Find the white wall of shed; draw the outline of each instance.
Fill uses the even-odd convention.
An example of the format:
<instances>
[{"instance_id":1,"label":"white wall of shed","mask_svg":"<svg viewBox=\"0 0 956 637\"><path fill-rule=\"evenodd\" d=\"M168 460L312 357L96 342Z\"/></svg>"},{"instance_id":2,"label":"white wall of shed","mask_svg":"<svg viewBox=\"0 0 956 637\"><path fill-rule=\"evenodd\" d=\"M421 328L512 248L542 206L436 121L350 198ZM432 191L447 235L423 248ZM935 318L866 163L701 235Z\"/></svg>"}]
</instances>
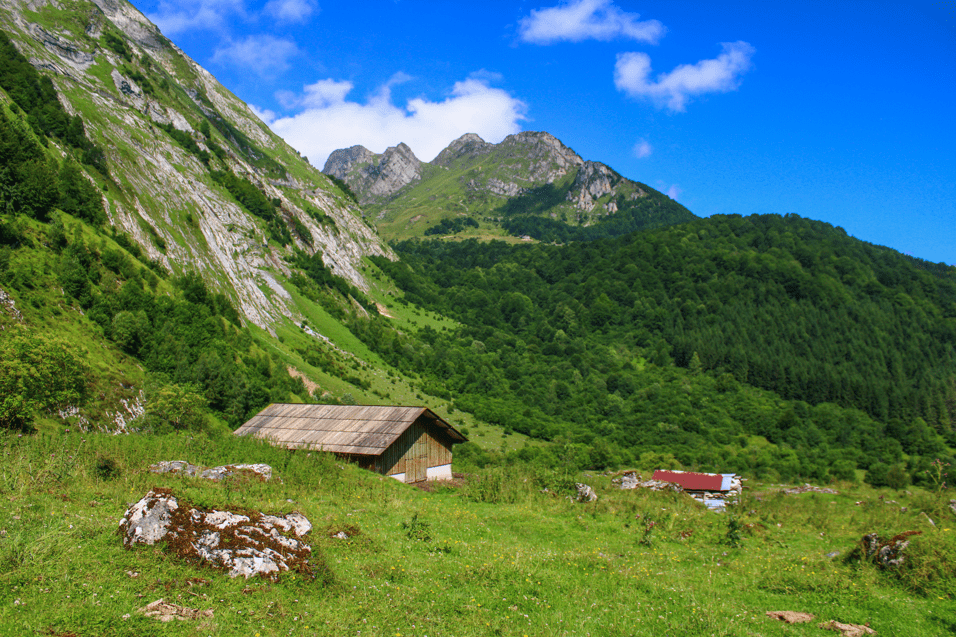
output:
<instances>
[{"instance_id":1,"label":"white wall of shed","mask_svg":"<svg viewBox=\"0 0 956 637\"><path fill-rule=\"evenodd\" d=\"M452 469L452 465L450 464L441 465L433 467L428 467L426 472L428 480L445 480L453 478Z\"/></svg>"}]
</instances>

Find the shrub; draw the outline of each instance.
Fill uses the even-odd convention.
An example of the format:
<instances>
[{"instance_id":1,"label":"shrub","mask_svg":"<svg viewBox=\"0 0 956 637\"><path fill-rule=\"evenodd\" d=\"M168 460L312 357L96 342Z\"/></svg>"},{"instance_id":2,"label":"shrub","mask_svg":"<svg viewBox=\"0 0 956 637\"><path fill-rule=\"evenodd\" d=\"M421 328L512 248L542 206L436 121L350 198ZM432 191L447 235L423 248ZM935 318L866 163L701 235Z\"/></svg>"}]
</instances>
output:
<instances>
[{"instance_id":1,"label":"shrub","mask_svg":"<svg viewBox=\"0 0 956 637\"><path fill-rule=\"evenodd\" d=\"M16 326L9 331L0 333L0 427L24 430L30 430L37 415L50 412L70 406L79 406L85 403L89 396L88 378L91 372L72 347L64 341L21 326Z\"/></svg>"}]
</instances>

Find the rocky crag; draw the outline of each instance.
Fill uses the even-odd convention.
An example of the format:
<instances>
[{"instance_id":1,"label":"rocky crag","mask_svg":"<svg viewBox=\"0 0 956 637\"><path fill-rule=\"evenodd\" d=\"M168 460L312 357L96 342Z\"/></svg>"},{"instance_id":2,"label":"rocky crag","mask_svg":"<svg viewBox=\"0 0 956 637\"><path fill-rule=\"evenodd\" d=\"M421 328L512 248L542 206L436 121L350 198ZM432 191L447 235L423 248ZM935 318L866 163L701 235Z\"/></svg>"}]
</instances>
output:
<instances>
[{"instance_id":1,"label":"rocky crag","mask_svg":"<svg viewBox=\"0 0 956 637\"><path fill-rule=\"evenodd\" d=\"M408 185L422 178L422 164L407 145L403 143L395 147L391 147L378 156L359 144L348 149L334 151L326 162L323 172L345 180L353 191L357 193L362 205L388 199Z\"/></svg>"}]
</instances>

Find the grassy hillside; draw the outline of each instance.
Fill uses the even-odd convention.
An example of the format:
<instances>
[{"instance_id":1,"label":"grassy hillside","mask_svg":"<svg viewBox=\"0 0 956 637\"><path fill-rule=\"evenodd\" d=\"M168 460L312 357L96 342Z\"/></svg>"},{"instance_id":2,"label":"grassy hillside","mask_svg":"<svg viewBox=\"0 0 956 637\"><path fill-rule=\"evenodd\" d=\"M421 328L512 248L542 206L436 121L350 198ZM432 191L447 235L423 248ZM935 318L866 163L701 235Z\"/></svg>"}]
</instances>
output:
<instances>
[{"instance_id":1,"label":"grassy hillside","mask_svg":"<svg viewBox=\"0 0 956 637\"><path fill-rule=\"evenodd\" d=\"M853 488L836 495L781 495L777 486L749 482L740 505L724 515L709 512L685 496L615 489L609 475L566 475L535 465L471 471L461 485L440 487L431 494L355 468L325 455L285 452L243 438L198 436L122 437L77 434L20 438L6 433L0 437L0 634L107 636L154 634L181 635L509 635L822 635L816 624L831 620L869 625L882 635L938 636L956 630L956 517L930 491L898 492ZM161 546L124 549L115 528L126 507L155 486L170 487L179 498L197 506L302 513L312 521L313 577L286 573L275 582L238 579L169 557ZM207 465L238 462L269 462L280 479L267 484L235 477L221 484L147 473L148 464L173 457ZM906 531L916 531L901 568L887 571L851 557L862 534L878 532L885 538ZM213 610L214 618L160 624L135 610L161 598L187 607ZM789 626L764 616L770 610L801 610L818 616L812 624ZM571 479L583 480L598 490L598 502L580 505L569 500ZM347 541L329 537L341 530L351 535Z\"/></svg>"}]
</instances>

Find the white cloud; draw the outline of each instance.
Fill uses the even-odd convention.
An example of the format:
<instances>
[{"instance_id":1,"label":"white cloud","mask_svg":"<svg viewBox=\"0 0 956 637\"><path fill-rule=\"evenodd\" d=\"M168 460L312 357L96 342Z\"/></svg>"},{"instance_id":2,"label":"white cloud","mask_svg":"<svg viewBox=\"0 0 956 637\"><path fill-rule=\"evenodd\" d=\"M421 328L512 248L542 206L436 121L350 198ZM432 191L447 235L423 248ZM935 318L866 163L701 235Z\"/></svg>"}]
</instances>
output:
<instances>
[{"instance_id":1,"label":"white cloud","mask_svg":"<svg viewBox=\"0 0 956 637\"><path fill-rule=\"evenodd\" d=\"M640 139L634 146L632 150L634 155L638 158L645 158L651 156L653 149L652 145L644 139Z\"/></svg>"},{"instance_id":2,"label":"white cloud","mask_svg":"<svg viewBox=\"0 0 956 637\"><path fill-rule=\"evenodd\" d=\"M261 120L267 124L271 124L278 116L274 111L268 109L264 109L252 104L247 104L250 110Z\"/></svg>"},{"instance_id":3,"label":"white cloud","mask_svg":"<svg viewBox=\"0 0 956 637\"><path fill-rule=\"evenodd\" d=\"M216 49L211 59L214 63L245 68L261 76L267 76L286 70L289 66L289 60L300 52L294 41L279 38L269 35L253 35L239 41L232 41Z\"/></svg>"},{"instance_id":4,"label":"white cloud","mask_svg":"<svg viewBox=\"0 0 956 637\"><path fill-rule=\"evenodd\" d=\"M282 22L304 22L318 7L315 0L270 0L264 7L265 13Z\"/></svg>"},{"instance_id":5,"label":"white cloud","mask_svg":"<svg viewBox=\"0 0 956 637\"><path fill-rule=\"evenodd\" d=\"M677 202L679 196L684 192L678 185L674 184L667 189L666 194L668 197Z\"/></svg>"},{"instance_id":6,"label":"white cloud","mask_svg":"<svg viewBox=\"0 0 956 637\"><path fill-rule=\"evenodd\" d=\"M673 111L684 111L689 97L706 93L733 91L739 86L741 75L749 70L755 49L746 42L739 41L734 43L722 43L723 51L716 59L702 60L693 65L681 65L669 73L659 75L656 81L650 81L651 65L650 57L644 53L631 52L619 54L615 68L615 86L632 97L647 97Z\"/></svg>"},{"instance_id":7,"label":"white cloud","mask_svg":"<svg viewBox=\"0 0 956 637\"><path fill-rule=\"evenodd\" d=\"M561 41L577 42L589 39L607 41L619 38L626 38L656 44L667 30L658 20L639 21L639 14L625 12L613 4L612 0L571 0L554 7L532 10L529 16L520 20L519 35L521 40L536 44L550 44Z\"/></svg>"},{"instance_id":8,"label":"white cloud","mask_svg":"<svg viewBox=\"0 0 956 637\"><path fill-rule=\"evenodd\" d=\"M339 104L344 103L346 97L354 86L351 82L342 82L329 79L319 81L311 85L305 86L305 95L286 107L303 106L308 110L323 110Z\"/></svg>"},{"instance_id":9,"label":"white cloud","mask_svg":"<svg viewBox=\"0 0 956 637\"><path fill-rule=\"evenodd\" d=\"M392 103L390 88L394 83L410 79L404 74L397 74L364 104L345 99L354 87L351 82L327 79L306 86L304 94L296 101L302 112L270 122L272 129L321 168L332 151L358 144L380 154L388 147L403 142L410 146L420 160L430 161L453 140L466 133L476 133L488 142L498 143L506 136L521 131L519 122L524 119L526 105L503 90L491 87L486 80L474 77L455 83L449 96L443 101L435 102L422 98L410 99L403 109Z\"/></svg>"},{"instance_id":10,"label":"white cloud","mask_svg":"<svg viewBox=\"0 0 956 637\"><path fill-rule=\"evenodd\" d=\"M162 0L159 4L157 12L147 16L165 35L170 36L193 30L201 30L220 31L224 29L228 17L235 15L245 15L244 0L200 0L196 2L179 2L175 0Z\"/></svg>"}]
</instances>

